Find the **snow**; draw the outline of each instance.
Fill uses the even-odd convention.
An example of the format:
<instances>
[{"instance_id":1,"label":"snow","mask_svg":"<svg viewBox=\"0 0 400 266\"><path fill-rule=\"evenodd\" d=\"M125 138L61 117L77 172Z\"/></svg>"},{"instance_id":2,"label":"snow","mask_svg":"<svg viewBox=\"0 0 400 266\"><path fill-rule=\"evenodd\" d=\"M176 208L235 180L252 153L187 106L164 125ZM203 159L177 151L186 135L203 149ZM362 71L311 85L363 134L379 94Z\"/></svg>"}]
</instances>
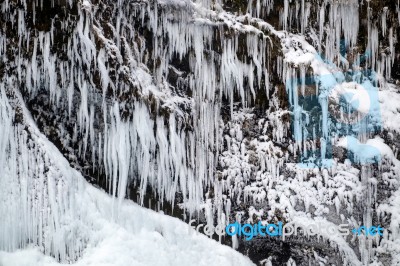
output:
<instances>
[{"instance_id":1,"label":"snow","mask_svg":"<svg viewBox=\"0 0 400 266\"><path fill-rule=\"evenodd\" d=\"M129 201L124 201L120 209L121 215L117 222L110 221L113 199L105 193L85 183L84 196L79 203L86 208L88 218L90 218L91 238L87 243L87 247L78 261L72 264L77 266L92 265L104 266L149 265L254 265L249 259L232 249L193 231L187 224L175 218L169 217L141 207ZM0 252L0 266L24 266L37 265L46 266L65 265L56 262L54 258L45 255L36 247L29 246L25 249L12 252Z\"/></svg>"},{"instance_id":2,"label":"snow","mask_svg":"<svg viewBox=\"0 0 400 266\"><path fill-rule=\"evenodd\" d=\"M347 136L349 137L342 138L336 145L340 147L344 147L350 151L356 156L356 160L364 164L372 162L376 160L379 162L385 157L390 160L394 160L394 155L392 151L389 146L385 144L381 138L377 137L376 138L367 140L365 144L362 143L357 139L351 136Z\"/></svg>"},{"instance_id":3,"label":"snow","mask_svg":"<svg viewBox=\"0 0 400 266\"><path fill-rule=\"evenodd\" d=\"M349 83L343 83L335 87L331 93L331 97L338 99L341 95L346 98L346 102L354 109L364 114L368 114L371 109L372 104L369 95L364 86L361 85L354 82Z\"/></svg>"},{"instance_id":4,"label":"snow","mask_svg":"<svg viewBox=\"0 0 400 266\"><path fill-rule=\"evenodd\" d=\"M398 104L400 101L400 95L399 91L397 87L391 84L385 83L379 92L379 100L383 125L386 129L400 133L400 120L399 122L400 109Z\"/></svg>"}]
</instances>

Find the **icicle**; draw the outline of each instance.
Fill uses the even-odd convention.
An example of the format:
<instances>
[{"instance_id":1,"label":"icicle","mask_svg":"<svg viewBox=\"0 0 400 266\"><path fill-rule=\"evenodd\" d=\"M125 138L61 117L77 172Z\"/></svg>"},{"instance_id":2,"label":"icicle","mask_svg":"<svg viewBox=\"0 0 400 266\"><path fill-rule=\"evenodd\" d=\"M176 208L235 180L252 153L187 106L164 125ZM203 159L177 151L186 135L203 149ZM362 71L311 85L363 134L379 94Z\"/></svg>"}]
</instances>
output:
<instances>
[{"instance_id":1,"label":"icicle","mask_svg":"<svg viewBox=\"0 0 400 266\"><path fill-rule=\"evenodd\" d=\"M281 23L283 26L283 30L287 30L287 26L289 14L289 0L284 0L284 8L283 15L281 17Z\"/></svg>"},{"instance_id":2,"label":"icicle","mask_svg":"<svg viewBox=\"0 0 400 266\"><path fill-rule=\"evenodd\" d=\"M397 14L398 12L398 18L399 24L400 26L400 0L398 0L398 2L396 6Z\"/></svg>"},{"instance_id":3,"label":"icicle","mask_svg":"<svg viewBox=\"0 0 400 266\"><path fill-rule=\"evenodd\" d=\"M387 17L388 7L384 7L383 10L382 15L381 13L381 18L382 34L384 36L386 36L387 30Z\"/></svg>"},{"instance_id":4,"label":"icicle","mask_svg":"<svg viewBox=\"0 0 400 266\"><path fill-rule=\"evenodd\" d=\"M395 57L396 52L395 54L395 40L396 40L394 35L393 32L393 28L392 26L389 30L389 45L390 51L391 63L391 67L394 63Z\"/></svg>"},{"instance_id":5,"label":"icicle","mask_svg":"<svg viewBox=\"0 0 400 266\"><path fill-rule=\"evenodd\" d=\"M325 14L325 2L324 2L320 9L319 16L319 53L321 53L321 46L322 40L324 36L324 32Z\"/></svg>"},{"instance_id":6,"label":"icicle","mask_svg":"<svg viewBox=\"0 0 400 266\"><path fill-rule=\"evenodd\" d=\"M370 10L368 7L368 41L367 50L371 55L368 61L369 61L373 70L375 69L377 61L377 56L379 45L379 41L378 30L375 26L371 25L370 16Z\"/></svg>"}]
</instances>

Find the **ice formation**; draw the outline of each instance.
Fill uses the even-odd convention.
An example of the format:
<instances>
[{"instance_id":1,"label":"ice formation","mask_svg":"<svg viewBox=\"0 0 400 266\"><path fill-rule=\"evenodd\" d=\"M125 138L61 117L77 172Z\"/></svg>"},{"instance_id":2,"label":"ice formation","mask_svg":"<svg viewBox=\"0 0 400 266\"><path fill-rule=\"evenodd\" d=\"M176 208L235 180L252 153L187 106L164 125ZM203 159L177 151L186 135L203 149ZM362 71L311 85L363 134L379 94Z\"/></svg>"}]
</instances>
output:
<instances>
[{"instance_id":1,"label":"ice formation","mask_svg":"<svg viewBox=\"0 0 400 266\"><path fill-rule=\"evenodd\" d=\"M70 167L68 162L51 142L44 136L38 130L18 95L10 102L5 94L5 88L2 86L0 99L2 103L0 112L2 131L0 150L2 155L0 162L3 172L1 178L2 185L0 199L3 203L0 209L1 214L8 214L0 221L1 235L0 242L2 249L0 253L0 264L5 266L12 265L39 265L43 266L60 265L58 261L69 263L77 261L74 265L156 265L186 265L190 264L203 265L215 264L222 265L253 265L249 259L229 248L221 245L194 231L184 222L141 207L127 200L121 200L118 204L118 217L114 217L116 202L111 196L89 184L78 171ZM14 117L17 111L23 118L23 126L13 127ZM18 111L12 109L17 103L20 108ZM13 253L17 248L25 248Z\"/></svg>"},{"instance_id":2,"label":"ice formation","mask_svg":"<svg viewBox=\"0 0 400 266\"><path fill-rule=\"evenodd\" d=\"M7 73L0 78L0 123L2 129L0 143L1 195L0 217L9 217L0 221L0 250L13 251L31 244L39 246L42 252L61 261L76 261L93 238L87 225L92 218L80 206L88 185L76 176L77 172L61 163L56 148L42 138L24 103L32 103L44 95L48 98L47 109L61 117L53 133L63 140L62 147L78 152L73 155L87 162L86 167L97 170L90 173L93 179L106 178L105 187L115 200L108 205L111 222L119 223L125 215L123 208L131 183L138 187L141 205L150 186L160 202L175 202L178 193L183 209L191 215L203 212L209 224L225 223L237 215L231 206L267 204L266 210L258 211L251 205L247 211L249 221L256 215L259 219L272 220L278 211L284 213L283 219L300 224L322 219L326 223L333 223L324 218L331 211L344 215L354 226L358 223L352 215L356 205L366 201L360 220L370 226L377 216L390 215L391 234L385 235L382 240L360 239L356 253L347 239L317 236L341 253L344 264L359 265L378 260L383 245L396 251L396 237L400 216L394 210L399 203L396 191L386 203L378 203L376 195L378 176L384 176L384 184L397 184L399 162L389 146L376 138L377 131L366 131L367 126L381 127L379 117L385 122L382 128L398 133L398 124L392 118L398 114L397 107L389 104L376 109L373 104L358 106L354 103L372 94L362 94L360 87L375 92L380 101L398 97L394 87L385 83L391 76L396 53L396 27L387 23L392 11L386 7L382 9L379 24L373 22L368 0L367 28L365 50L358 48L361 3L355 0L341 1L325 0L315 6L308 1L284 0L279 12L279 23L275 28L265 21L277 5L274 0L251 1L238 13L224 11L225 1L119 1L108 3L69 0L51 4L60 8L60 16L51 17L48 28L42 20L43 2L20 0L17 4L7 0L1 4L2 18L7 24L0 32L0 56L7 66L0 65ZM340 106L340 94L354 93L343 108L358 109L357 126L336 127L330 111L332 100ZM349 161L329 160L332 147L344 147L355 156L365 150L363 145L374 146L359 161L368 162L377 157L381 158L378 173L366 164L358 168ZM321 161L313 161L314 168L304 169L290 163L289 158L303 155L319 154ZM314 101L321 114L313 125L311 113L305 106L307 96ZM261 120L252 113L262 97L268 104ZM287 94L290 108L281 108L282 91ZM250 124L259 136L253 137L242 129ZM400 253L393 252L393 261L400 261ZM386 41L389 47L384 53L381 48ZM313 85L308 84L311 74Z\"/></svg>"}]
</instances>

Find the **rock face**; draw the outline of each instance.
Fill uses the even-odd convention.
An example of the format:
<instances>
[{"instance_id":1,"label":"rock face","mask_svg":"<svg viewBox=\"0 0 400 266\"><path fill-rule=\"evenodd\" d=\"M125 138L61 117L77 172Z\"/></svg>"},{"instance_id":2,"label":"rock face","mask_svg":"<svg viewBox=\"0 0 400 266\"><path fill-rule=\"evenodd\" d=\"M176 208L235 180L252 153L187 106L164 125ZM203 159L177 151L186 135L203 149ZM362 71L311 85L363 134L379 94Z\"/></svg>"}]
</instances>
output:
<instances>
[{"instance_id":1,"label":"rock face","mask_svg":"<svg viewBox=\"0 0 400 266\"><path fill-rule=\"evenodd\" d=\"M0 186L7 186L7 180L22 180L16 186L29 182L43 184L33 186L30 197L21 199L27 207L38 211L25 219L38 219L37 224L21 226L28 233L17 236L1 231L0 238L11 237L13 242L0 241L0 249L9 250L24 247L29 243L41 246L58 260L77 260L85 246L78 243L62 257L54 244L55 238L45 229L60 222L50 202L33 199L53 197L47 180L52 171L46 158L39 159L26 121L32 119L39 129L58 149L75 169L82 173L88 181L120 199L129 198L149 208L158 209L186 220L194 215L207 224L225 224L236 221L244 223L293 223L299 227L320 222L325 226L346 223L352 227L380 225L386 229L382 237L368 238L361 236L335 237L329 234L300 234L284 240L276 237L257 237L250 241L227 237L222 240L250 257L255 263L281 265L294 261L298 265L393 265L400 262L398 237L400 222L399 162L398 157L400 124L398 84L400 77L398 40L400 8L394 1L317 0L191 1L92 1L58 0L50 1L8 0L0 4L0 85L3 113L13 114L11 132L15 132L17 147L4 144L5 158L0 157L0 169L11 173L9 179L0 179ZM25 144L32 154L32 161L21 155ZM1 228L13 228L11 221L0 221ZM0 216L7 216L12 210L0 207ZM27 164L32 173L22 176L22 170ZM64 176L54 180L61 190ZM14 172L10 170L10 157L15 159ZM42 208L48 208L50 214L40 213Z\"/></svg>"}]
</instances>

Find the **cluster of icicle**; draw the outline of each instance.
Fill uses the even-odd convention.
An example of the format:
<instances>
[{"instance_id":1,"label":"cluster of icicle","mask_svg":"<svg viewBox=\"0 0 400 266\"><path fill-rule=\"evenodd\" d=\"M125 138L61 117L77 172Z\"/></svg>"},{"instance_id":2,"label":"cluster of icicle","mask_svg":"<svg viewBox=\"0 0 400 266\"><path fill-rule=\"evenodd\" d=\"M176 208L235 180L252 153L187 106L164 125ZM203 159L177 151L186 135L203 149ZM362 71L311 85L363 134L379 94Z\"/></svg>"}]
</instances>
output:
<instances>
[{"instance_id":1,"label":"cluster of icicle","mask_svg":"<svg viewBox=\"0 0 400 266\"><path fill-rule=\"evenodd\" d=\"M0 152L0 167L1 171L0 182L0 214L2 218L0 222L0 250L13 251L31 244L38 246L43 253L54 257L64 262L76 260L84 250L89 232L85 229L84 217L81 213L77 196L82 194L82 183L75 178L72 170L56 159L59 153L56 147L43 141L43 137L38 135L38 130L34 125L18 92L13 91L17 83L15 79L11 78L0 83L0 125L1 129ZM16 121L17 117L23 121Z\"/></svg>"},{"instance_id":2,"label":"cluster of icicle","mask_svg":"<svg viewBox=\"0 0 400 266\"><path fill-rule=\"evenodd\" d=\"M64 213L74 211L76 202L70 197L66 182L59 178L57 169L53 171L51 158L46 158L29 138L22 125L13 122L14 111L8 106L4 88L18 92L17 84L25 84L21 89L26 100L34 99L44 88L49 96L50 102L72 120L76 122L72 140L81 139L78 155L86 158L108 178L110 192L121 200L125 197L128 184L134 180L138 183L143 197L148 185L154 188L161 200L173 201L178 190L182 195L185 206L192 213L203 205L205 191L215 183L214 172L221 147L220 112L222 96L230 99L232 110L234 94L239 94L244 107L254 101L256 87L261 88L261 78L268 77L265 52L268 40L259 38L257 34L249 34L246 41L252 60L247 63L242 62L237 55L239 40L237 35L225 39L223 25L190 24L193 14L190 8L186 6L168 11L158 11L157 3L132 5L127 1L119 1L110 6L118 7L113 39L106 39L94 15L94 9L89 1L80 1L76 25L63 47L69 60L60 60L59 55L53 52L55 25L47 32L32 30L27 27L28 5L33 4L33 21L35 21L35 10L42 8L36 1L22 1L16 10L10 8L11 3L6 1L1 4L2 15L12 22L13 27L18 33L19 51L12 62L8 54L11 37L4 31L0 32L0 58L10 66L15 68L15 72L1 81L1 120L2 136L0 145L1 187L6 189L1 195L3 203L0 212L3 218L0 224L1 231L0 250L16 250L31 242L43 248L44 252L60 260L75 259L83 248L83 242L73 243L77 238L68 234L78 233L77 229L60 226L74 222L78 218ZM173 68L168 65L173 56L185 57L192 51L190 58L191 74L178 82L184 89L186 85L194 93L188 104L192 106L191 122L185 121L186 117L173 100L186 100L172 95L164 79ZM160 58L161 64L152 72L144 65L149 56L143 39L137 40L138 34L132 26L137 18L148 19L147 26L153 33L153 59ZM130 119L122 118L120 110L126 103L105 96L111 88L115 96L130 89L132 84L140 88L140 97L132 100ZM148 103L151 97L155 98L157 108L170 108L169 116L153 116ZM213 33L219 26L221 53L204 54L205 48L209 49L216 44ZM113 71L123 71L129 75L129 83L112 79L109 73ZM94 68L99 71L101 79L100 89L93 81L94 74L86 71ZM32 56L26 57L22 51L24 47L32 48ZM230 203L227 199L219 208L225 204L227 217L230 211ZM109 61L117 61L121 69L113 69ZM186 123L192 123L193 130L186 131ZM63 29L69 26L69 21L61 21ZM95 39L102 41L102 47L96 47ZM76 3L70 1L62 3L71 6ZM13 85L7 85L10 79L15 79ZM170 19L171 12L177 19ZM245 87L246 81L249 85L249 91ZM120 54L123 48L125 58Z\"/></svg>"},{"instance_id":3,"label":"cluster of icicle","mask_svg":"<svg viewBox=\"0 0 400 266\"><path fill-rule=\"evenodd\" d=\"M327 151L327 144L331 136L330 132L333 122L328 116L329 95L334 87L345 82L344 71L351 70L351 81L361 84L368 90L378 90L379 78L383 77L387 79L391 78L391 69L394 63L396 39L394 29L397 25L393 25L388 29L387 21L389 11L387 7L382 10L381 17L378 25L372 22L372 13L369 7L367 17L368 43L365 51L355 51L355 58L351 61L340 52L344 45L347 51L352 51L356 48L359 29L359 1L324 1L318 10L311 11L311 13L316 12L319 22L319 32L311 31L313 37L314 45L323 57L319 59L326 62L333 67L327 71L321 70L321 65L311 61L301 61L297 64L287 58L284 59L289 63L283 64L282 68L290 103L293 109L293 132L297 148L302 154L306 154L310 146L315 150L315 140L310 140L313 133L308 131L309 117L299 102L299 98L305 95L306 72L308 68L312 68L316 82L314 95L316 95L321 106L322 114L320 123L322 135L319 140L321 144L321 159L325 160ZM289 30L296 28L303 34L308 26L308 21L310 14L310 4L303 1L294 1L284 0L284 8L281 13L281 23L283 28ZM372 208L375 204L376 197L373 196L376 191L375 177L372 172L372 165L362 165L361 174L362 185L365 189L363 200L365 202L362 221L365 226L372 226L372 217L377 215ZM362 264L368 264L374 255L373 239L361 238L359 249L361 253L361 260ZM374 135L364 130L372 124L375 118L371 117L367 120L359 119L355 125L360 128L354 129L358 133L357 137L362 144ZM387 52L381 52L382 41L380 36L387 38L389 45ZM362 70L368 69L372 71L370 76ZM330 7L328 16L325 8L328 3ZM298 44L302 49L307 48Z\"/></svg>"},{"instance_id":4,"label":"cluster of icicle","mask_svg":"<svg viewBox=\"0 0 400 266\"><path fill-rule=\"evenodd\" d=\"M367 54L366 66L375 70L379 74L383 75L387 79L391 77L391 69L393 65L395 57L394 47L396 40L394 29L398 25L388 25L389 13L394 11L384 7L381 13L381 19L376 23L372 21L372 12L369 6L369 1L362 2L355 0L332 1L328 0L321 1L321 5L313 5L305 0L299 1L284 0L284 7L281 11L280 16L280 24L284 30L292 31L295 29L304 34L308 32L313 40L313 45L318 47L318 52L323 55L328 61L337 63L345 68L349 68L348 61L340 56L340 48L343 41L350 50L358 45L357 41L360 24L360 5L367 5L368 31L366 51L357 51ZM386 41L389 43L389 51L383 51L378 48ZM317 18L317 25L310 25L311 14L316 14Z\"/></svg>"},{"instance_id":5,"label":"cluster of icicle","mask_svg":"<svg viewBox=\"0 0 400 266\"><path fill-rule=\"evenodd\" d=\"M262 79L268 79L266 52L269 41L254 34L247 34L245 41L252 58L248 63L238 56L239 38L237 34L232 37L225 37L223 24L191 23L194 11L187 5L159 10L157 3L145 4L132 4L127 1L120 1L111 6L116 9L117 23L114 27L114 39L107 39L103 34L100 24L96 20L94 8L88 0L80 3L76 25L64 46L68 60L60 60L51 48L54 44L54 26L47 32L31 30L26 26L27 14L27 3L23 2L16 13L11 14L8 1L2 3L2 12L15 21L14 27L18 32L19 48L32 46L32 57L26 58L22 53L18 53L14 62L18 82L25 85L24 93L32 100L42 88L48 91L51 103L67 113L70 118L77 121L72 139L81 139L79 151L83 157L90 155L91 164L108 177L110 191L114 196L125 197L126 187L133 180L137 180L143 196L148 185L153 187L161 199L173 202L177 191L181 192L186 207L193 213L204 200L204 192L214 184L214 171L221 146L220 113L222 97L229 98L232 110L234 94L238 94L244 107L254 102L256 90L262 87ZM174 68L168 64L174 57L182 58L190 54L190 74L184 78L179 78L177 90L190 90L194 93L189 100L172 95L164 79ZM139 18L153 33L153 58L161 60L161 64L151 72L145 65L149 55L143 39L137 41L138 32L132 26ZM124 106L117 97L111 99L106 95L111 88L115 96L131 90L132 84L140 88L139 99L131 99L131 118L127 120L121 117L120 111ZM154 119L151 113L159 113L148 106L151 97L155 98L157 108L170 109L169 117L159 115ZM0 56L7 62L8 37L4 31L0 36ZM190 122L173 100L186 101L192 108ZM128 73L130 83L119 80L115 81L109 76L112 71ZM101 81L100 88L93 83L94 74L84 70L99 70ZM212 49L216 44L221 46L221 53L203 53L207 49ZM121 69L114 69L108 61L117 61ZM95 39L102 41L102 47L96 47ZM215 40L214 32L219 32L221 40ZM192 130L183 130L191 123ZM34 10L40 8L33 0ZM63 21L63 27L68 27L68 21ZM268 90L268 82L262 88ZM120 53L123 48L125 59Z\"/></svg>"},{"instance_id":6,"label":"cluster of icicle","mask_svg":"<svg viewBox=\"0 0 400 266\"><path fill-rule=\"evenodd\" d=\"M218 4L205 0L196 2L182 1L134 3L122 0L109 4L115 15L115 25L111 25L113 37L107 39L96 17L97 10L88 0L78 2L78 13L76 25L64 46L68 60L60 60L51 48L54 43L54 26L47 32L32 31L26 26L27 14L27 1L21 1L18 11L7 15L18 33L19 49L33 45L32 57L27 58L21 53L15 55L16 61L10 62L7 58L8 37L5 32L0 33L0 57L9 64L14 64L16 68L15 76L19 84L25 84L27 93L31 99L43 88L48 92L51 102L77 121L74 133L74 140L81 136L80 156L91 155L91 163L108 177L110 193L121 199L125 197L128 184L135 181L139 184L141 197L149 184L156 191L161 200L174 201L177 192L181 192L185 208L191 212L205 206L208 218L212 223L214 210L218 211L219 221L230 216L231 201L222 195L231 184L216 181L214 173L222 147L221 117L220 112L223 97L229 100L232 114L235 95L239 98L243 107L251 106L259 89L270 91L268 62L269 40L257 31L246 31L245 40L237 33L227 34L224 23L211 18L209 9ZM326 60L344 65L346 60L340 60L340 35L344 36L346 44L351 48L356 45L359 27L358 0L346 1L329 1L331 8L326 22L326 1L318 8L319 32L314 32L316 45L321 53L323 46ZM392 27L387 30L386 19L387 9L382 16L382 31L390 40L390 55L378 54L379 37L376 25L368 24L368 48L372 52L367 63L379 73L389 77L394 58L394 33ZM310 2L285 0L280 19L284 31L297 27L304 34L309 24L312 7ZM295 117L294 129L295 139L306 139L304 127L306 123L298 102L297 83L286 84ZM282 80L304 83L308 64L297 66L280 58L276 70ZM19 158L29 163L25 168L10 175L41 186L42 178L48 176L46 168L36 175L29 174L29 166L34 163L45 166L44 158L37 157L29 158ZM138 20L152 32L152 57L156 68L149 70L146 66L149 56L145 41L133 26ZM249 2L248 10L254 17L261 17L271 11L273 0ZM0 248L14 249L29 236L33 242L40 243L43 231L21 232L21 239L7 243L0 242ZM139 88L139 95L131 99L130 119L122 118L121 111L126 105L116 95L131 91L133 86ZM188 99L178 96L169 87L165 79L172 71L179 76L176 91L191 91L193 95ZM183 75L168 63L188 56L190 72ZM327 98L322 97L320 102L323 110L322 124L323 138L328 138ZM0 156L3 166L16 159L15 149L5 139L2 148L10 157L6 160ZM11 135L19 128L12 127L7 110L2 105L1 122ZM217 200L214 206L204 199L204 192L216 185ZM28 148L22 133L17 131L18 141L14 138L14 144L19 143L28 150L24 154L35 154L34 148ZM90 73L90 69L98 69L101 79L100 89L94 82L94 73ZM112 78L114 72L124 73L129 77L128 81ZM178 107L178 103L187 104L191 109L189 116ZM279 170L271 166L272 159L262 164L279 176ZM282 138L284 125L276 121L279 128L275 138ZM6 1L1 4L2 15L8 12L10 3ZM246 44L248 57L240 55L241 42ZM151 110L149 105L150 99L155 99L157 110ZM159 109L169 109L169 116L160 115ZM0 228L11 228L12 221L1 221L7 224ZM2 186L9 182L17 182L10 179L1 179ZM45 211L55 211L51 201ZM40 217L31 228L40 228ZM33 10L42 8L32 0ZM31 211L42 211L42 204ZM116 62L120 69L114 69L112 62ZM67 1L65 5L74 5L74 1ZM19 184L15 189L21 190L24 184ZM25 179L21 178L22 173L28 174ZM41 188L33 188L40 194ZM55 252L55 257L64 255ZM95 44L98 39L103 45ZM65 28L69 22L62 22ZM75 110L77 99L79 108ZM110 89L114 96L109 96ZM2 214L9 212L2 209Z\"/></svg>"},{"instance_id":7,"label":"cluster of icicle","mask_svg":"<svg viewBox=\"0 0 400 266\"><path fill-rule=\"evenodd\" d=\"M323 138L322 145L322 156L324 160L326 151L326 142L328 135L328 95L335 85L345 82L348 78L343 75L347 70L351 75L351 80L366 86L376 86L382 77L389 79L391 75L391 69L394 63L396 39L393 26L388 29L387 24L389 10L386 6L382 11L380 23L381 27L372 21L372 13L368 2L364 5L368 5L367 42L366 51L359 51L357 40L359 29L359 10L361 3L355 0L349 1L324 1L311 12L316 14L319 25L317 33L308 22L310 14L310 3L302 1L293 3L289 0L285 0L283 9L280 15L282 27L290 31L297 28L301 33L305 33L305 28L310 27L310 35L313 40L313 45L317 48L321 62L327 63L329 72L323 71L312 65L312 60L290 60L287 55L285 59L287 63L282 65L282 75L287 84L289 100L294 110L294 137L301 145L301 141L309 138L308 134L313 134L304 130L309 118L303 117L305 112L299 104L298 98L305 95L306 80L311 78L316 80L314 95L318 96L323 114L322 123ZM388 40L389 46L385 53L381 47L384 40L380 41L380 35ZM372 80L365 81L364 76L368 75L367 70L371 70L374 76ZM305 75L311 67L313 75ZM301 87L301 95L298 95L297 86ZM299 48L308 51L307 46ZM329 14L325 13L329 4Z\"/></svg>"}]
</instances>

